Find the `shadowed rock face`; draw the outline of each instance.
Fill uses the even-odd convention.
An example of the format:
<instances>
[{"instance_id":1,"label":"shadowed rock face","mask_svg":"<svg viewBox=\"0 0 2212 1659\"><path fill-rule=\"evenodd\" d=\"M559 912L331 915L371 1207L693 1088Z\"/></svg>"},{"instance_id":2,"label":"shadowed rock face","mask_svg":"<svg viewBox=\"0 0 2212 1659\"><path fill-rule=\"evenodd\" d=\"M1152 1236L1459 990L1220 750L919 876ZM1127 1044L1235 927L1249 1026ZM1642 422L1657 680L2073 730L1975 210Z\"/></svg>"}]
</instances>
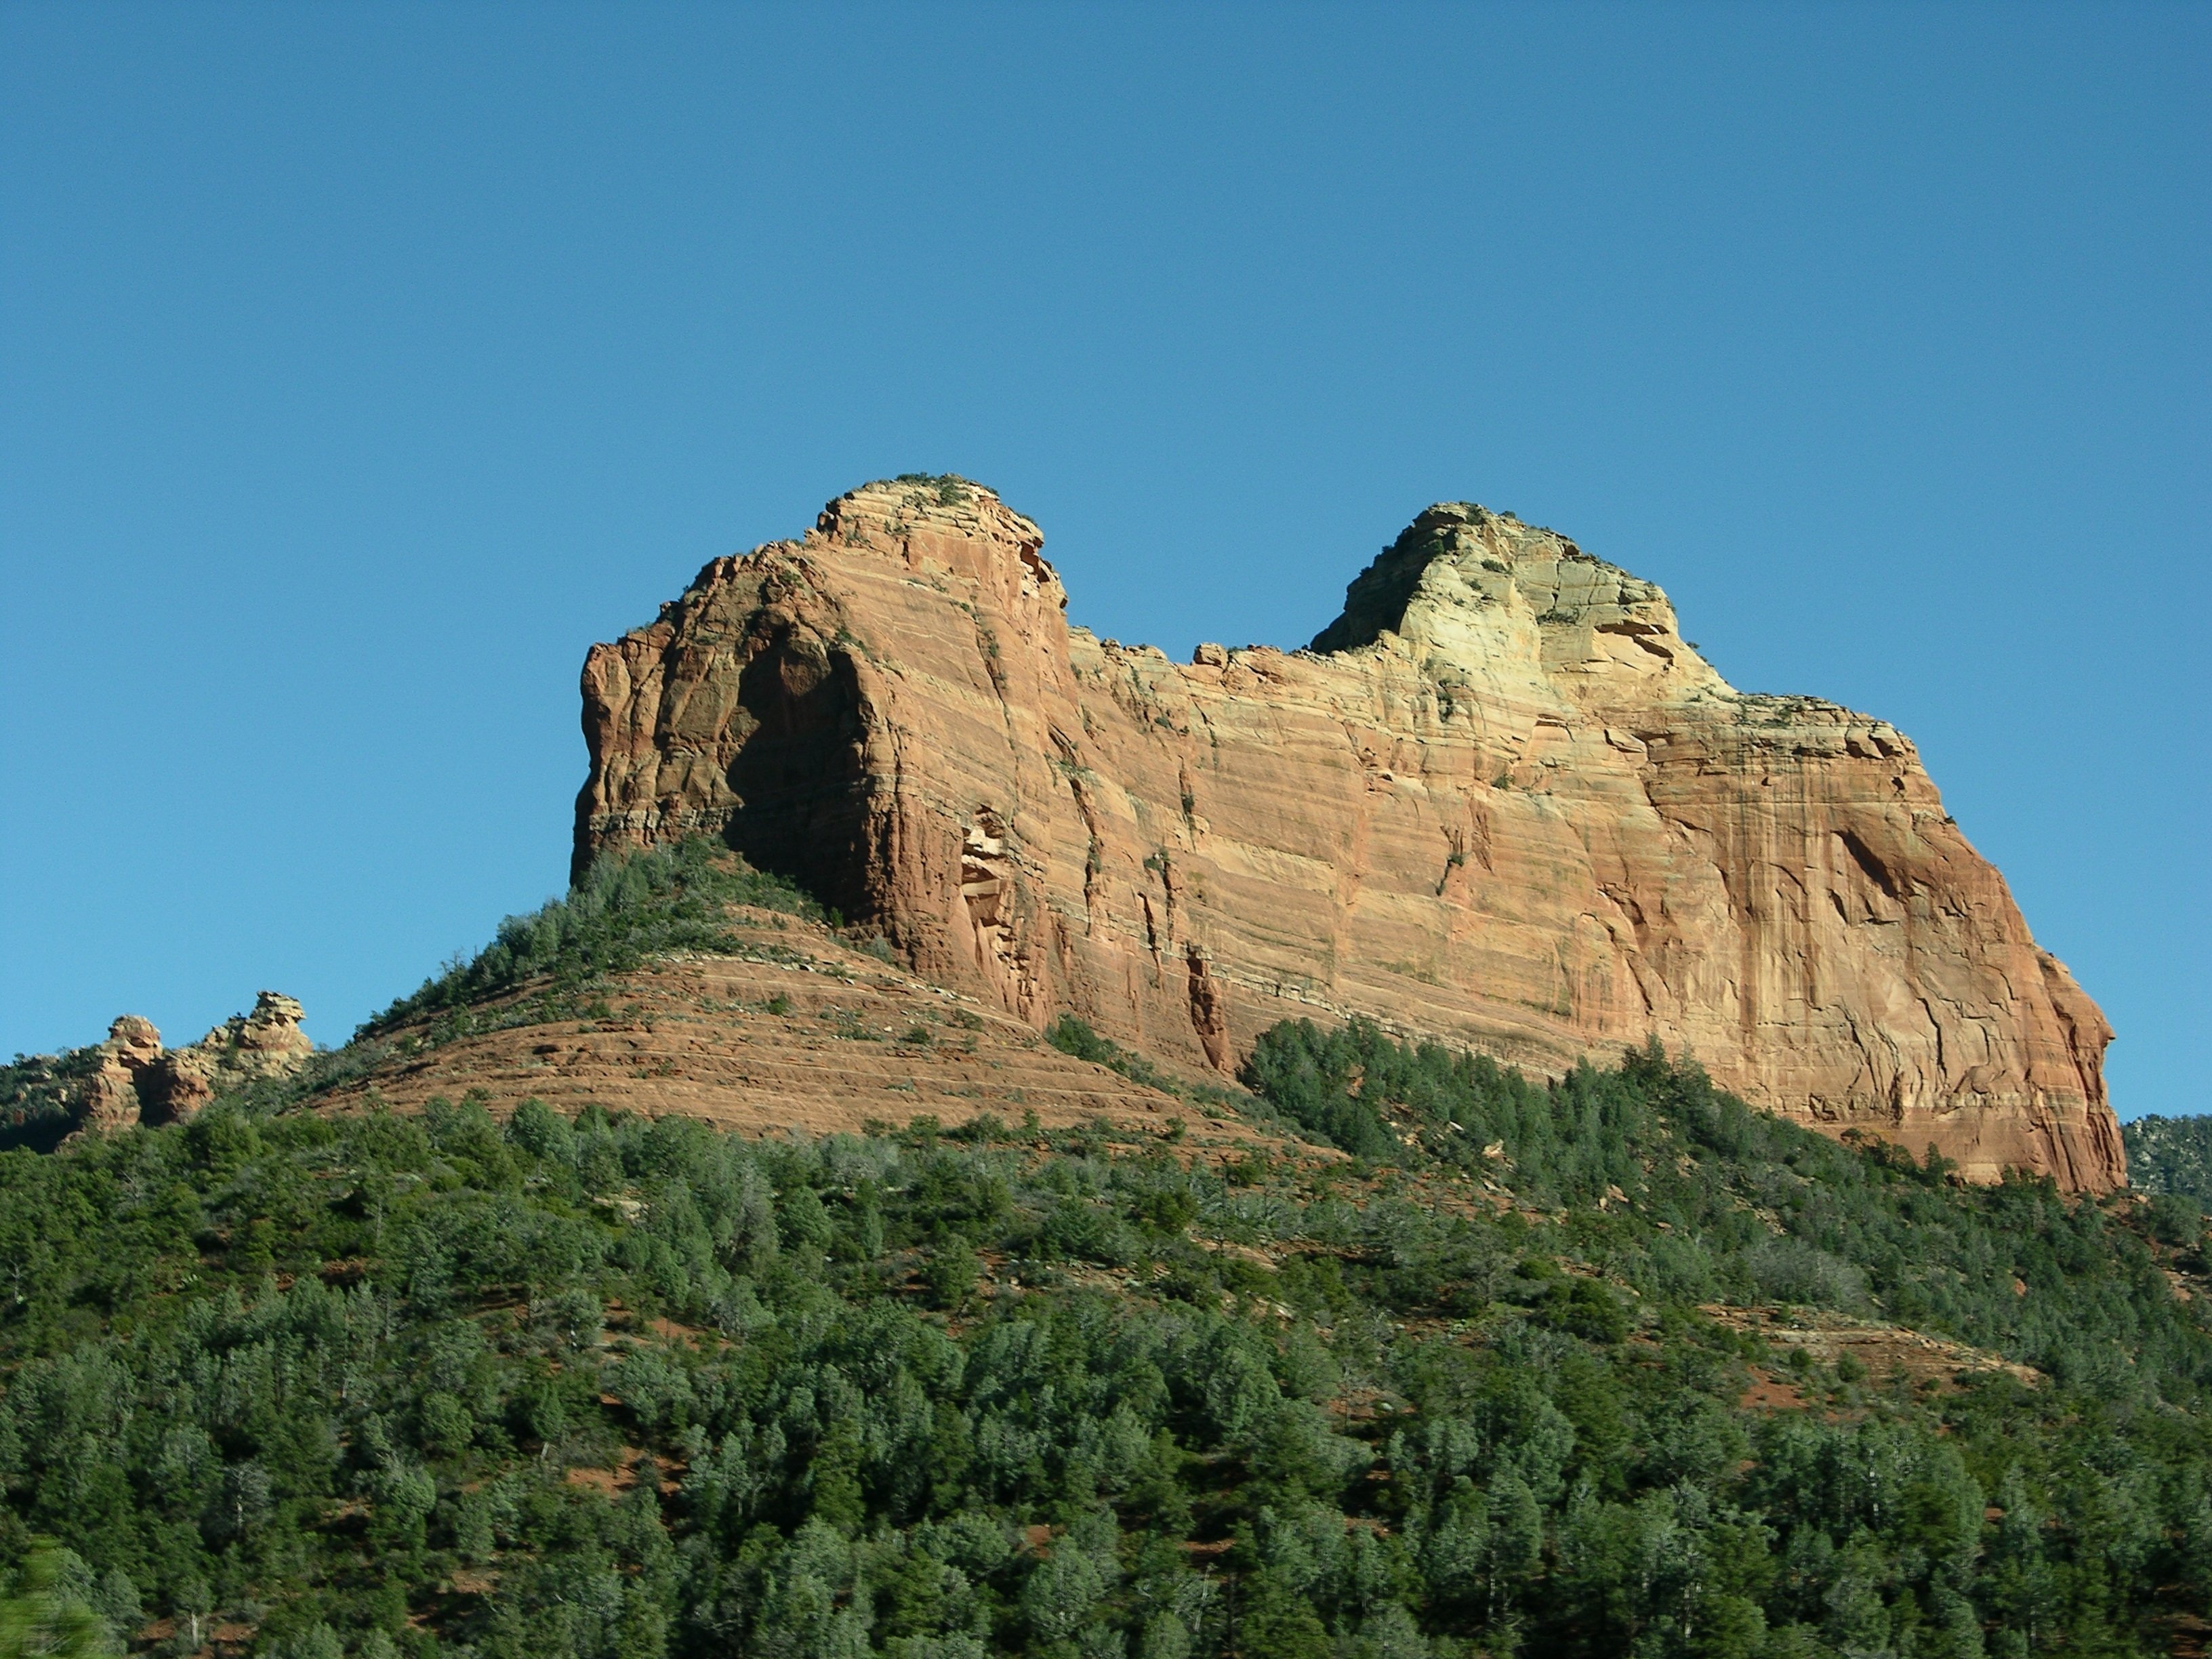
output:
<instances>
[{"instance_id":1,"label":"shadowed rock face","mask_svg":"<svg viewBox=\"0 0 2212 1659\"><path fill-rule=\"evenodd\" d=\"M578 800L576 857L707 830L885 933L920 972L984 993L1032 1023L1069 1010L1124 1042L1188 1062L1232 1068L1258 1031L1284 1017L1363 1015L1550 1073L1656 1035L1747 1097L1834 1133L1856 1127L1920 1151L1931 1144L1981 1180L2017 1165L2087 1191L2124 1184L2124 1164L2100 1069L2110 1028L2059 962L2035 945L2001 878L1951 823L1910 742L1887 724L1815 699L1736 693L1682 639L1664 592L1547 532L1462 502L1431 507L1349 587L1345 612L1303 653L1201 647L1189 665L1072 629L1037 528L979 486L933 480L872 484L832 502L807 537L712 562L655 623L591 652L582 678L591 775Z\"/></svg>"}]
</instances>

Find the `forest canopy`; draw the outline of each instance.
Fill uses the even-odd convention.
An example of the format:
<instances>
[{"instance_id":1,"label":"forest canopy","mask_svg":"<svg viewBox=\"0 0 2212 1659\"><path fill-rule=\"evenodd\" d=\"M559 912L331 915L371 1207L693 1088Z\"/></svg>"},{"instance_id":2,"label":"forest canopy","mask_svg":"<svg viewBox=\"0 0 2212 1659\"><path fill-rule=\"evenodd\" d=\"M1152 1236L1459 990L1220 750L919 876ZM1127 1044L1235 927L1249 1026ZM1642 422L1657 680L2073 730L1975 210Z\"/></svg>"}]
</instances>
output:
<instances>
[{"instance_id":1,"label":"forest canopy","mask_svg":"<svg viewBox=\"0 0 2212 1659\"><path fill-rule=\"evenodd\" d=\"M750 1141L691 1122L524 1108L501 1124L473 1101L344 1117L262 1101L49 1155L1 1154L0 1563L17 1583L7 1609L98 1648L316 1658L650 1659L731 1652L797 1656L1737 1655L2164 1653L2212 1594L2212 1334L2168 1275L2203 1273L2204 1237L2132 1200L2068 1200L2043 1182L1972 1189L1891 1148L1841 1146L1751 1110L1654 1050L1547 1085L1476 1057L1294 1024L1261 1040L1245 1079L1284 1120L1348 1152L1194 1168L1170 1141L985 1122L811 1140ZM1884 1374L1808 1335L1896 1323L1990 1358Z\"/></svg>"}]
</instances>

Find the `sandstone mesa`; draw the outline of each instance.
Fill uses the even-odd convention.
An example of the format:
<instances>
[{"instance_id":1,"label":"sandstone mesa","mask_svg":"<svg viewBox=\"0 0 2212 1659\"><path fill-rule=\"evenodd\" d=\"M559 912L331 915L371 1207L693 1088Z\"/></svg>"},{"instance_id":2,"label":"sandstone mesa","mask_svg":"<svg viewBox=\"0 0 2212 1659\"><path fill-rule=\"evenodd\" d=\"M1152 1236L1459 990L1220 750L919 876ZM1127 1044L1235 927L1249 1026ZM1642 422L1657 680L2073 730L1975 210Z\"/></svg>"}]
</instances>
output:
<instances>
[{"instance_id":1,"label":"sandstone mesa","mask_svg":"<svg viewBox=\"0 0 2212 1659\"><path fill-rule=\"evenodd\" d=\"M1888 724L1816 699L1736 692L1681 637L1665 593L1550 532L1462 502L1431 507L1350 586L1344 611L1304 652L1202 646L1188 665L1073 628L1039 530L985 489L953 479L872 483L831 503L806 537L712 562L653 623L592 650L581 677L591 774L577 803L575 858L707 831L882 932L918 974L985 997L1035 1026L1065 1011L1161 1059L1231 1071L1259 1031L1285 1017L1366 1018L1550 1073L1656 1036L1747 1098L1831 1133L1860 1129L1918 1152L1931 1145L1980 1181L2020 1166L2087 1192L2125 1185L2124 1160L2100 1065L2111 1028L2059 961L2036 945L2002 878L1952 823L1911 744Z\"/></svg>"}]
</instances>

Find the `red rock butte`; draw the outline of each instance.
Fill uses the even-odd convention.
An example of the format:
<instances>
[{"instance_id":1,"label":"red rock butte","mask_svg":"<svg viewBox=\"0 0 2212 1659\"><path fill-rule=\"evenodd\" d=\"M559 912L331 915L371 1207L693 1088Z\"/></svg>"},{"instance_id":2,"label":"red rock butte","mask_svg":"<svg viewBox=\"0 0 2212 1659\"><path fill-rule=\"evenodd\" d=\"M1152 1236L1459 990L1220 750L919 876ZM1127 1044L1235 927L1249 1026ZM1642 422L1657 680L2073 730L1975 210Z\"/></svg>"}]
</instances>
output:
<instances>
[{"instance_id":1,"label":"red rock butte","mask_svg":"<svg viewBox=\"0 0 2212 1659\"><path fill-rule=\"evenodd\" d=\"M1832 1134L1856 1128L1920 1152L1931 1145L1978 1181L2017 1167L2087 1192L2125 1185L2124 1158L2100 1066L2111 1028L2063 965L2036 945L2002 878L1954 825L1911 743L1890 725L1815 698L1738 693L1683 640L1665 593L1550 532L1465 502L1431 506L1349 586L1344 613L1302 652L1201 646L1187 665L1074 629L1036 526L963 479L873 483L832 501L807 536L714 561L649 625L591 650L581 678L591 775L578 799L575 859L706 831L881 931L919 973L988 996L1034 1024L1066 1012L1159 1059L1231 1071L1260 1030L1285 1018L1358 1016L1551 1074L1656 1036L1747 1099Z\"/></svg>"}]
</instances>

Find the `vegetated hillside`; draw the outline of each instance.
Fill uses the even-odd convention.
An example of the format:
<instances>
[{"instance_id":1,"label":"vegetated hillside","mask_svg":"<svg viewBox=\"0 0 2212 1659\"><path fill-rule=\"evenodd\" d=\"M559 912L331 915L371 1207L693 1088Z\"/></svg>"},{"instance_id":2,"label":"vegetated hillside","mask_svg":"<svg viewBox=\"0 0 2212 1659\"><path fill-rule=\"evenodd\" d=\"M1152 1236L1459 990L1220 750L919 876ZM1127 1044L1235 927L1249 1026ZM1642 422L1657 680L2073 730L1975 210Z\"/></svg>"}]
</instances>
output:
<instances>
[{"instance_id":1,"label":"vegetated hillside","mask_svg":"<svg viewBox=\"0 0 2212 1659\"><path fill-rule=\"evenodd\" d=\"M762 1142L687 1120L435 1103L421 1114L319 1112L308 1082L219 1103L189 1124L0 1158L0 1560L19 1581L0 1626L173 1655L494 1656L1179 1655L2166 1653L2196 1638L2212 1593L2212 1332L2207 1329L2203 1223L2176 1200L2064 1199L2045 1181L1966 1188L1889 1149L1844 1146L1752 1111L1654 1050L1547 1085L1466 1055L1292 1024L1265 1036L1247 1073L1256 1104L1331 1148L1194 1165L1187 1132L974 1122ZM558 942L485 995L590 988ZM1141 1077L1147 1064L1065 1021L1059 1046ZM678 883L623 900L632 933L682 897Z\"/></svg>"},{"instance_id":2,"label":"vegetated hillside","mask_svg":"<svg viewBox=\"0 0 2212 1659\"><path fill-rule=\"evenodd\" d=\"M1109 1067L1051 1047L1032 1026L983 1001L934 985L896 963L878 934L842 924L791 886L750 869L716 842L697 840L599 864L565 897L507 922L474 961L448 969L368 1022L343 1050L307 1056L302 1078L319 1107L356 1110L375 1102L417 1109L431 1097L480 1093L498 1118L532 1097L572 1114L586 1103L689 1115L753 1133L860 1131L866 1123L933 1112L949 1125L985 1112L1066 1127L1095 1116L1161 1129L1177 1116L1188 1120L1190 1146L1218 1159L1269 1135L1238 1115L1255 1103L1218 1078ZM0 1066L0 1145L50 1149L88 1121L87 1103L112 1060L110 1043Z\"/></svg>"},{"instance_id":3,"label":"vegetated hillside","mask_svg":"<svg viewBox=\"0 0 2212 1659\"><path fill-rule=\"evenodd\" d=\"M2148 1115L2122 1126L2132 1186L2146 1193L2172 1194L2191 1199L2202 1209L2212 1212L2212 1115L2172 1117Z\"/></svg>"},{"instance_id":4,"label":"vegetated hillside","mask_svg":"<svg viewBox=\"0 0 2212 1659\"><path fill-rule=\"evenodd\" d=\"M92 1072L95 1051L83 1047L59 1054L16 1054L11 1062L0 1066L0 1146L32 1146L42 1151L51 1150L76 1125L70 1104L71 1094Z\"/></svg>"},{"instance_id":5,"label":"vegetated hillside","mask_svg":"<svg viewBox=\"0 0 2212 1659\"><path fill-rule=\"evenodd\" d=\"M796 890L749 869L716 842L696 840L596 866L585 884L530 916L510 919L476 962L453 969L369 1022L349 1051L349 1077L319 1097L332 1105L419 1107L431 1097L478 1093L496 1118L532 1097L571 1114L586 1103L686 1115L754 1133L860 1132L868 1124L931 1113L950 1126L986 1112L1065 1128L1097 1116L1157 1132L1183 1118L1189 1147L1218 1159L1271 1135L1239 1115L1257 1103L1212 1076L1194 1078L1079 1057L1042 1041L1036 1029L981 1000L950 992L897 964L878 934L842 926Z\"/></svg>"}]
</instances>

